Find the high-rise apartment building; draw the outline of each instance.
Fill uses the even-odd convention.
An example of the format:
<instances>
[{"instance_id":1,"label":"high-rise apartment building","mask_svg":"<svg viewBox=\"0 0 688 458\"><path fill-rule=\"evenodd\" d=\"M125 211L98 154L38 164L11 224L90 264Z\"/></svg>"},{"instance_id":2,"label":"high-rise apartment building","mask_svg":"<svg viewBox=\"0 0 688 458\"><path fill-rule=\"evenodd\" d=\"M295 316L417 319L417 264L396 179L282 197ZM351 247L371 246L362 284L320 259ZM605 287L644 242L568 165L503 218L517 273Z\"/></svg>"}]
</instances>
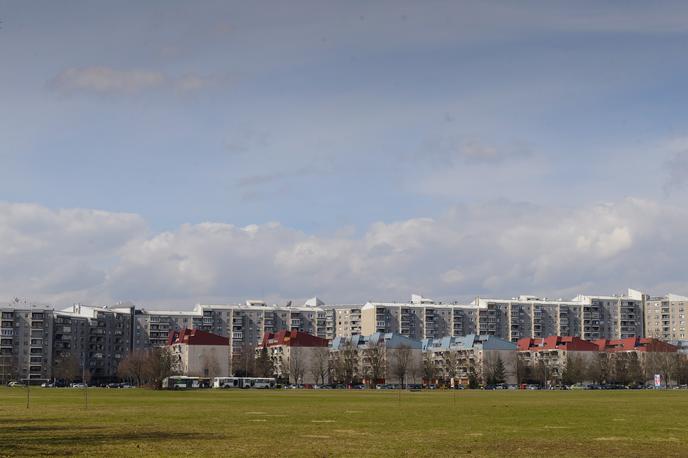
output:
<instances>
[{"instance_id":1,"label":"high-rise apartment building","mask_svg":"<svg viewBox=\"0 0 688 458\"><path fill-rule=\"evenodd\" d=\"M47 380L51 377L53 322L53 316L52 311L49 307L16 300L0 307L0 377L5 383L8 379L29 381L33 383L39 383Z\"/></svg>"},{"instance_id":2,"label":"high-rise apartment building","mask_svg":"<svg viewBox=\"0 0 688 458\"><path fill-rule=\"evenodd\" d=\"M478 308L467 305L451 304L445 304L428 299L418 295L413 295L410 303L397 303L369 302L361 308L361 334L368 335L375 333L397 333L412 339L438 338L450 335L462 335L476 331Z\"/></svg>"},{"instance_id":3,"label":"high-rise apartment building","mask_svg":"<svg viewBox=\"0 0 688 458\"><path fill-rule=\"evenodd\" d=\"M644 312L646 336L667 340L685 340L687 335L686 328L686 317L688 306L688 297L668 293L665 297L647 297Z\"/></svg>"}]
</instances>

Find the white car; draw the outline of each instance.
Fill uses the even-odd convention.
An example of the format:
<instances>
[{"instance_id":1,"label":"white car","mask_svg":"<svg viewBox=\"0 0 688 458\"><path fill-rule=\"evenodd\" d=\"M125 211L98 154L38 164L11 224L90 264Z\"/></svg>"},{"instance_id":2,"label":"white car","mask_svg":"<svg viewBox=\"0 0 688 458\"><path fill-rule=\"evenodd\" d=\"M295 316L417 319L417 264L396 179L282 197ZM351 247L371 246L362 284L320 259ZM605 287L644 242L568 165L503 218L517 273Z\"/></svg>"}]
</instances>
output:
<instances>
[{"instance_id":1,"label":"white car","mask_svg":"<svg viewBox=\"0 0 688 458\"><path fill-rule=\"evenodd\" d=\"M88 386L82 383L74 383L70 386L73 388L85 388Z\"/></svg>"}]
</instances>

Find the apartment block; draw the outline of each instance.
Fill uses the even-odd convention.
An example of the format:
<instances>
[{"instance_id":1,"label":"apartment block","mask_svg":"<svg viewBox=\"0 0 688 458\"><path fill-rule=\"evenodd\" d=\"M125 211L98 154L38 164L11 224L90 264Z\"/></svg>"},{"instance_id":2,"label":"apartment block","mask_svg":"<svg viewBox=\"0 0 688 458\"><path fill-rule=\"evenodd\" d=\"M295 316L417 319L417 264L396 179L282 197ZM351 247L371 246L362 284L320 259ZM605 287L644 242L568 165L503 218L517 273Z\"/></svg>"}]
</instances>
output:
<instances>
[{"instance_id":1,"label":"apartment block","mask_svg":"<svg viewBox=\"0 0 688 458\"><path fill-rule=\"evenodd\" d=\"M474 306L454 304L445 304L428 299L418 295L413 295L410 303L391 303L369 302L361 308L361 333L365 335L376 333L397 333L412 339L438 338L449 335L462 335L469 332L474 332L478 325L477 319L479 310ZM486 317L484 323L489 322Z\"/></svg>"},{"instance_id":2,"label":"apartment block","mask_svg":"<svg viewBox=\"0 0 688 458\"><path fill-rule=\"evenodd\" d=\"M119 304L113 308L88 306L76 304L71 307L55 313L56 322L54 335L55 349L54 356L56 360L70 355L77 358L82 369L94 383L103 383L117 379L117 371L120 361L126 357L134 348L134 327L135 307L130 304Z\"/></svg>"},{"instance_id":3,"label":"apartment block","mask_svg":"<svg viewBox=\"0 0 688 458\"><path fill-rule=\"evenodd\" d=\"M540 298L533 296L521 296L509 300L477 298L472 304L478 311L477 325L479 335L495 335L514 342L522 338L540 338L552 335L575 336L589 340L604 338L615 339L643 336L644 330L643 312L645 299L642 293L630 289L627 294L615 296L590 296L580 295L569 301L560 299L554 300Z\"/></svg>"},{"instance_id":4,"label":"apartment block","mask_svg":"<svg viewBox=\"0 0 688 458\"><path fill-rule=\"evenodd\" d=\"M477 305L479 311L478 316L479 333L483 335L495 335L510 341L515 342L524 337L536 338L551 335L576 335L581 332L580 321L580 316L582 304L580 302L542 299L534 296L522 296L510 300L490 299L477 298L472 305Z\"/></svg>"},{"instance_id":5,"label":"apartment block","mask_svg":"<svg viewBox=\"0 0 688 458\"><path fill-rule=\"evenodd\" d=\"M14 302L0 306L0 378L5 382L11 379L29 381L33 384L49 380L51 376L52 353L53 317L52 311L49 307L15 300Z\"/></svg>"},{"instance_id":6,"label":"apartment block","mask_svg":"<svg viewBox=\"0 0 688 458\"><path fill-rule=\"evenodd\" d=\"M579 337L587 340L604 339L623 339L633 337L642 337L644 333L644 305L645 299L642 293L629 289L627 295L613 296L589 296L581 295L574 298L574 302L581 302L580 322L581 330Z\"/></svg>"},{"instance_id":7,"label":"apartment block","mask_svg":"<svg viewBox=\"0 0 688 458\"><path fill-rule=\"evenodd\" d=\"M362 331L362 305L338 305L334 306L328 306L325 310L328 325L326 329L326 338L332 339L336 336L345 336L360 335Z\"/></svg>"},{"instance_id":8,"label":"apartment block","mask_svg":"<svg viewBox=\"0 0 688 458\"><path fill-rule=\"evenodd\" d=\"M644 311L646 336L667 340L682 340L686 339L686 316L688 305L688 297L671 294L661 297L651 297L647 298Z\"/></svg>"}]
</instances>

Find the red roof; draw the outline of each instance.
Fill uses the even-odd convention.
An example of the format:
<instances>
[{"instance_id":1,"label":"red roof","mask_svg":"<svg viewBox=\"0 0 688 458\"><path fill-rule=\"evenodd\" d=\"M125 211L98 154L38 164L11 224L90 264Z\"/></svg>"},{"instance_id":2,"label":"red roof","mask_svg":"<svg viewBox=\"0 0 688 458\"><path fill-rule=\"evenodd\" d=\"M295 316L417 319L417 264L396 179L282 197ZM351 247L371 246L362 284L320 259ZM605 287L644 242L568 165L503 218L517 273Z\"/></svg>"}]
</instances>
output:
<instances>
[{"instance_id":1,"label":"red roof","mask_svg":"<svg viewBox=\"0 0 688 458\"><path fill-rule=\"evenodd\" d=\"M282 330L275 333L269 333L265 334L262 344L263 347L282 346L280 345L300 347L328 347L328 340L307 333L296 331Z\"/></svg>"},{"instance_id":2,"label":"red roof","mask_svg":"<svg viewBox=\"0 0 688 458\"><path fill-rule=\"evenodd\" d=\"M678 347L653 338L649 338L629 337L631 338L613 340L603 339L594 341L600 351L613 352L631 351L658 352L674 352L678 351Z\"/></svg>"},{"instance_id":3,"label":"red roof","mask_svg":"<svg viewBox=\"0 0 688 458\"><path fill-rule=\"evenodd\" d=\"M220 345L229 346L229 339L225 337L195 329L183 329L181 330L174 330L169 332L168 339L168 345L178 344L199 345Z\"/></svg>"},{"instance_id":4,"label":"red roof","mask_svg":"<svg viewBox=\"0 0 688 458\"><path fill-rule=\"evenodd\" d=\"M551 336L544 338L523 338L517 341L518 351L531 351L554 350L579 351L598 351L598 347L595 343L572 336Z\"/></svg>"}]
</instances>

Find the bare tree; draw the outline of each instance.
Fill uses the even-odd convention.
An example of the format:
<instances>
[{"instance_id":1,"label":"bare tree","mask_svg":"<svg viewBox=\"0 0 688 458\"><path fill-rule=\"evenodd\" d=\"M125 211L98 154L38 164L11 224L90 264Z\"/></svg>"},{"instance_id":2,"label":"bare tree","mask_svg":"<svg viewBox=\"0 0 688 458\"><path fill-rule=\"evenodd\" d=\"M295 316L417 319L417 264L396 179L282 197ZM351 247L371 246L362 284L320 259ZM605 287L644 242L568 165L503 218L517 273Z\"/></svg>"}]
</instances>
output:
<instances>
[{"instance_id":1,"label":"bare tree","mask_svg":"<svg viewBox=\"0 0 688 458\"><path fill-rule=\"evenodd\" d=\"M422 360L423 376L424 380L428 383L433 383L437 375L437 367L433 359L433 352L424 352Z\"/></svg>"},{"instance_id":2,"label":"bare tree","mask_svg":"<svg viewBox=\"0 0 688 458\"><path fill-rule=\"evenodd\" d=\"M62 380L66 382L72 382L81 376L81 370L79 360L77 356L71 353L67 353L55 359L53 365L53 379Z\"/></svg>"},{"instance_id":3,"label":"bare tree","mask_svg":"<svg viewBox=\"0 0 688 458\"><path fill-rule=\"evenodd\" d=\"M682 354L678 354L676 364L676 382L680 385L684 385L688 384L688 355Z\"/></svg>"},{"instance_id":4,"label":"bare tree","mask_svg":"<svg viewBox=\"0 0 688 458\"><path fill-rule=\"evenodd\" d=\"M549 379L549 368L546 362L542 358L538 358L536 362L534 362L531 372L534 380L536 380L539 385L543 386L547 386Z\"/></svg>"},{"instance_id":5,"label":"bare tree","mask_svg":"<svg viewBox=\"0 0 688 458\"><path fill-rule=\"evenodd\" d=\"M368 348L365 351L366 358L370 369L370 385L373 386L378 383L378 381L384 378L386 366L385 359L385 353L384 348L378 344L376 345L372 345Z\"/></svg>"},{"instance_id":6,"label":"bare tree","mask_svg":"<svg viewBox=\"0 0 688 458\"><path fill-rule=\"evenodd\" d=\"M341 359L341 368L344 382L351 385L357 377L358 359L357 351L351 342L346 342L342 349L340 350L339 355Z\"/></svg>"},{"instance_id":7,"label":"bare tree","mask_svg":"<svg viewBox=\"0 0 688 458\"><path fill-rule=\"evenodd\" d=\"M532 370L531 366L528 361L526 361L519 355L517 355L516 364L516 375L517 383L520 384L528 383L532 377Z\"/></svg>"},{"instance_id":8,"label":"bare tree","mask_svg":"<svg viewBox=\"0 0 688 458\"><path fill-rule=\"evenodd\" d=\"M255 349L249 342L245 341L239 349L232 354L232 369L235 376L240 376L249 377L255 375Z\"/></svg>"},{"instance_id":9,"label":"bare tree","mask_svg":"<svg viewBox=\"0 0 688 458\"><path fill-rule=\"evenodd\" d=\"M424 367L422 358L414 358L412 352L409 373L412 382L415 384L422 380L424 371Z\"/></svg>"},{"instance_id":10,"label":"bare tree","mask_svg":"<svg viewBox=\"0 0 688 458\"><path fill-rule=\"evenodd\" d=\"M445 372L446 379L450 381L454 379L457 375L458 369L458 359L459 361L458 352L449 350L443 353L443 357Z\"/></svg>"},{"instance_id":11,"label":"bare tree","mask_svg":"<svg viewBox=\"0 0 688 458\"><path fill-rule=\"evenodd\" d=\"M584 381L585 363L580 355L571 356L570 352L567 356L566 363L561 376L562 383L566 385L573 385Z\"/></svg>"},{"instance_id":12,"label":"bare tree","mask_svg":"<svg viewBox=\"0 0 688 458\"><path fill-rule=\"evenodd\" d=\"M668 387L672 379L675 379L679 360L677 354L672 352L662 352L655 351L651 352L647 352L645 359L645 370L647 379L652 379L655 374L659 374L666 387Z\"/></svg>"},{"instance_id":13,"label":"bare tree","mask_svg":"<svg viewBox=\"0 0 688 458\"><path fill-rule=\"evenodd\" d=\"M324 384L328 374L329 348L325 347L314 347L311 352L310 371L312 376L316 383Z\"/></svg>"},{"instance_id":14,"label":"bare tree","mask_svg":"<svg viewBox=\"0 0 688 458\"><path fill-rule=\"evenodd\" d=\"M145 372L148 382L153 388L158 389L162 388L162 383L164 379L174 374L174 367L171 350L167 347L156 347L147 352Z\"/></svg>"},{"instance_id":15,"label":"bare tree","mask_svg":"<svg viewBox=\"0 0 688 458\"><path fill-rule=\"evenodd\" d=\"M2 385L6 385L10 381L15 379L18 377L17 372L18 365L15 356L10 353L1 352L0 355L0 378Z\"/></svg>"},{"instance_id":16,"label":"bare tree","mask_svg":"<svg viewBox=\"0 0 688 458\"><path fill-rule=\"evenodd\" d=\"M592 358L589 359L585 368L585 372L584 379L597 383L602 383L602 372L599 355L594 354Z\"/></svg>"},{"instance_id":17,"label":"bare tree","mask_svg":"<svg viewBox=\"0 0 688 458\"><path fill-rule=\"evenodd\" d=\"M293 383L298 384L303 381L303 378L305 373L306 365L305 356L302 347L290 347L289 360L289 369L290 375L293 380Z\"/></svg>"},{"instance_id":18,"label":"bare tree","mask_svg":"<svg viewBox=\"0 0 688 458\"><path fill-rule=\"evenodd\" d=\"M134 382L137 386L141 386L145 381L147 369L148 357L147 352L140 350L135 350L127 355L125 358L120 361L117 371L119 377Z\"/></svg>"},{"instance_id":19,"label":"bare tree","mask_svg":"<svg viewBox=\"0 0 688 458\"><path fill-rule=\"evenodd\" d=\"M261 377L274 377L274 365L271 358L267 347L263 347L259 352L256 358L255 365L256 370L256 374Z\"/></svg>"},{"instance_id":20,"label":"bare tree","mask_svg":"<svg viewBox=\"0 0 688 458\"><path fill-rule=\"evenodd\" d=\"M398 348L393 350L393 358L392 371L399 381L403 389L405 387L407 378L412 362L412 350L408 345L402 344Z\"/></svg>"}]
</instances>

